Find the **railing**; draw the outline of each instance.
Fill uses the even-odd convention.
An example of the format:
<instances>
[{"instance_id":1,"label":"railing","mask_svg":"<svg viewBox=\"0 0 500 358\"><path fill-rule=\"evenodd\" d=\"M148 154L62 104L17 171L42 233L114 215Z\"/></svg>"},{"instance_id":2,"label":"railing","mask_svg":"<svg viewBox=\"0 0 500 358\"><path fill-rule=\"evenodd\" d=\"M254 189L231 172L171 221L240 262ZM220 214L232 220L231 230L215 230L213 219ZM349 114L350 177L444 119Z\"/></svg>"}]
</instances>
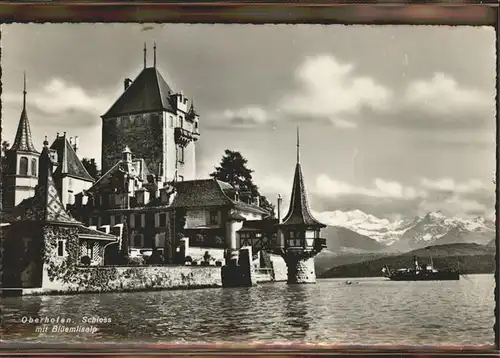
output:
<instances>
[{"instance_id":1,"label":"railing","mask_svg":"<svg viewBox=\"0 0 500 358\"><path fill-rule=\"evenodd\" d=\"M174 130L174 135L175 143L178 144L183 145L187 145L190 141L195 140L197 140L198 136L198 134L192 132L180 127L176 127Z\"/></svg>"}]
</instances>

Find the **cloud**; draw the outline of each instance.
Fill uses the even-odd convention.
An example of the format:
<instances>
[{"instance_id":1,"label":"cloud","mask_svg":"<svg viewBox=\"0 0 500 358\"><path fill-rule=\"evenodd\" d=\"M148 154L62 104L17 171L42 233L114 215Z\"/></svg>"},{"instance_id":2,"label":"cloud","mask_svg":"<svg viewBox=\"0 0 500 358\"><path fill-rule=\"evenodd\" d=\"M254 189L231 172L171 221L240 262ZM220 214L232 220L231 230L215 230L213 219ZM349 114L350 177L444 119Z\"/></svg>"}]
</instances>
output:
<instances>
[{"instance_id":1,"label":"cloud","mask_svg":"<svg viewBox=\"0 0 500 358\"><path fill-rule=\"evenodd\" d=\"M425 192L419 190L410 186L404 186L400 183L396 181L389 181L379 178L374 179L372 186L368 188L359 186L354 186L350 184L332 179L324 174L320 174L317 178L316 182L315 193L332 198L336 198L340 196L351 195L379 198L412 199L425 196Z\"/></svg>"},{"instance_id":2,"label":"cloud","mask_svg":"<svg viewBox=\"0 0 500 358\"><path fill-rule=\"evenodd\" d=\"M340 115L350 115L359 113L361 109L366 108L383 109L388 108L392 97L391 91L378 83L372 78L355 75L353 64L342 64L335 57L328 55L320 55L309 57L297 68L296 77L301 87L296 93L285 95L278 107L288 114L301 116L334 118Z\"/></svg>"},{"instance_id":3,"label":"cloud","mask_svg":"<svg viewBox=\"0 0 500 358\"><path fill-rule=\"evenodd\" d=\"M46 114L57 115L65 114L73 112L84 112L96 116L102 115L112 102L106 96L98 95L90 95L83 89L77 86L71 85L60 79L54 78L39 90L30 91L29 96L29 105ZM19 94L5 93L2 99L7 103L19 103L21 100Z\"/></svg>"},{"instance_id":4,"label":"cloud","mask_svg":"<svg viewBox=\"0 0 500 358\"><path fill-rule=\"evenodd\" d=\"M421 183L422 187L428 190L447 192L462 194L471 193L476 192L482 190L490 190L494 189L494 185L487 185L480 180L474 179L465 182L459 183L455 182L452 178L445 178L432 180L427 178L422 178Z\"/></svg>"},{"instance_id":5,"label":"cloud","mask_svg":"<svg viewBox=\"0 0 500 358\"><path fill-rule=\"evenodd\" d=\"M294 120L309 121L314 120L331 124L340 129L356 129L360 124L369 125L383 125L392 127L470 129L494 124L495 103L494 88L490 92L467 87L460 83L450 75L442 72L433 73L430 77L411 80L401 89L392 89L368 76L360 75L353 64L340 62L334 55L322 54L305 58L294 73L299 88L293 91L284 90L281 98L275 107L252 105L239 109L222 111L216 115L228 120L230 124L239 125L256 126Z\"/></svg>"}]
</instances>

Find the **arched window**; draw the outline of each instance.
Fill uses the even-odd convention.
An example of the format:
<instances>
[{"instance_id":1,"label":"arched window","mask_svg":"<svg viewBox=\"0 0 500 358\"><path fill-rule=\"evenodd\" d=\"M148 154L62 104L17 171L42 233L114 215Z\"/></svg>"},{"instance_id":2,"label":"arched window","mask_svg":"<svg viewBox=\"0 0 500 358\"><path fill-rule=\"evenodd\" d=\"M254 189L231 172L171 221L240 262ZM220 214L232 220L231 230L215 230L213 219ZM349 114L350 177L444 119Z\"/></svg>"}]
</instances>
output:
<instances>
[{"instance_id":1,"label":"arched window","mask_svg":"<svg viewBox=\"0 0 500 358\"><path fill-rule=\"evenodd\" d=\"M31 175L33 176L37 176L37 163L36 159L33 158L31 161Z\"/></svg>"},{"instance_id":2,"label":"arched window","mask_svg":"<svg viewBox=\"0 0 500 358\"><path fill-rule=\"evenodd\" d=\"M27 175L28 173L28 158L26 157L22 157L21 156L19 166L20 164L19 170L19 174L22 175Z\"/></svg>"}]
</instances>

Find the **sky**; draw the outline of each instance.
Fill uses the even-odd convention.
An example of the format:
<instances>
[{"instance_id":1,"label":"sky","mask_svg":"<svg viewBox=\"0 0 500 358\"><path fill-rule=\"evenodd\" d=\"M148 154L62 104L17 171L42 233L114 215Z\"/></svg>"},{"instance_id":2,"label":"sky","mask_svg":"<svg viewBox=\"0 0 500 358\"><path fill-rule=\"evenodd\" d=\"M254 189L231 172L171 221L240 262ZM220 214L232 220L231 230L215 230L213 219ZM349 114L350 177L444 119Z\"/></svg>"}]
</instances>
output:
<instances>
[{"instance_id":1,"label":"sky","mask_svg":"<svg viewBox=\"0 0 500 358\"><path fill-rule=\"evenodd\" d=\"M80 155L100 161L101 117L122 93L124 77L136 78L143 66L143 43L148 43L148 63L152 64L152 42L157 44L157 66L171 87L194 100L200 119L201 136L197 146L197 176L206 178L220 160L225 149L238 150L246 157L260 191L275 203L278 192L284 197L284 212L290 195L296 158L295 131L300 126L301 162L312 209L316 213L356 210L387 218L411 217L438 210L448 215L467 217L484 216L491 219L494 211L495 131L495 29L486 27L402 26L166 24L2 24L2 139L13 142L22 106L23 70L27 73L28 113L35 146L40 149L45 135L52 141L59 131L80 138Z\"/></svg>"}]
</instances>

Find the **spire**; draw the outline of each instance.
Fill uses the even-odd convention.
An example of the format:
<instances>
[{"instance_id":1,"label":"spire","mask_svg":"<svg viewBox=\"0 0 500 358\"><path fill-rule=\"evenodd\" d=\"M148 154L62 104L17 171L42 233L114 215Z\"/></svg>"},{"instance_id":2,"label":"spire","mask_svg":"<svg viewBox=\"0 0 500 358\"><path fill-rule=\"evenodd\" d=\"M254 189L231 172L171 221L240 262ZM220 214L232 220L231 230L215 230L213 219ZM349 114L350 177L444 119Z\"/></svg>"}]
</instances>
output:
<instances>
[{"instance_id":1,"label":"spire","mask_svg":"<svg viewBox=\"0 0 500 358\"><path fill-rule=\"evenodd\" d=\"M312 216L309 206L308 199L303 176L300 163L300 153L299 130L297 126L297 159L291 196L289 210L286 216L284 217L282 225L287 226L303 226L321 228L326 226L318 221Z\"/></svg>"},{"instance_id":2,"label":"spire","mask_svg":"<svg viewBox=\"0 0 500 358\"><path fill-rule=\"evenodd\" d=\"M27 95L26 86L26 73L24 70L24 75L23 92L23 111L27 110L26 109L26 93Z\"/></svg>"},{"instance_id":3,"label":"spire","mask_svg":"<svg viewBox=\"0 0 500 358\"><path fill-rule=\"evenodd\" d=\"M297 137L296 141L297 151L297 164L300 163L300 141L299 130L299 126L297 126Z\"/></svg>"},{"instance_id":4,"label":"spire","mask_svg":"<svg viewBox=\"0 0 500 358\"><path fill-rule=\"evenodd\" d=\"M154 42L154 48L153 46L154 50L154 68L156 68L156 42Z\"/></svg>"},{"instance_id":5,"label":"spire","mask_svg":"<svg viewBox=\"0 0 500 358\"><path fill-rule=\"evenodd\" d=\"M26 75L24 72L23 85L23 107L15 138L14 142L10 150L22 151L29 152L38 153L33 145L31 131L28 119L26 107L26 93L27 95L26 86Z\"/></svg>"},{"instance_id":6,"label":"spire","mask_svg":"<svg viewBox=\"0 0 500 358\"><path fill-rule=\"evenodd\" d=\"M144 50L143 48L144 56L144 70L146 67L146 61L147 53L146 42L144 42Z\"/></svg>"}]
</instances>

